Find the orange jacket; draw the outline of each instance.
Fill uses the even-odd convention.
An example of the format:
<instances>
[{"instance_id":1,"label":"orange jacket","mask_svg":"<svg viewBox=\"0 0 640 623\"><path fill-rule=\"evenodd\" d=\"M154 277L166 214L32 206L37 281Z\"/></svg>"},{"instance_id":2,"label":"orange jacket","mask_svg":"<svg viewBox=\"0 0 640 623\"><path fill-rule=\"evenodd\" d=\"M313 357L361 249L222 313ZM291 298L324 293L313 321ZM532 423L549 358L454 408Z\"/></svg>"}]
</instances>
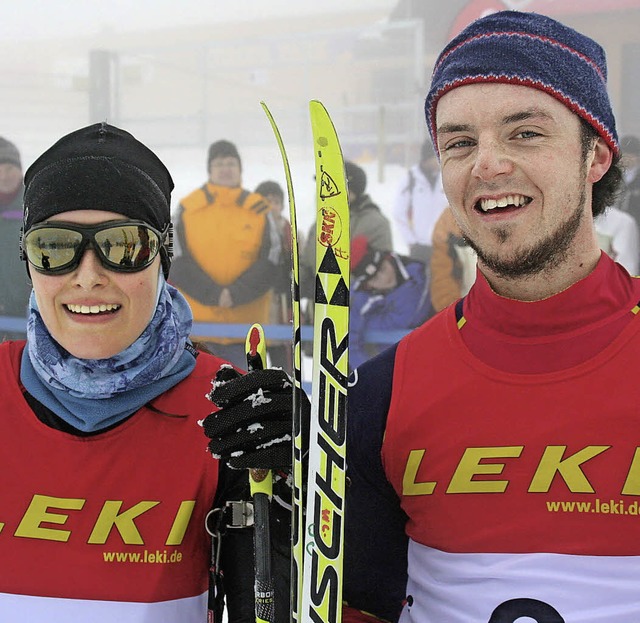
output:
<instances>
[{"instance_id":1,"label":"orange jacket","mask_svg":"<svg viewBox=\"0 0 640 623\"><path fill-rule=\"evenodd\" d=\"M268 322L271 297L270 287L274 266L272 243L267 217L270 208L262 196L237 187L231 188L207 183L181 200L176 220L177 256L172 263L170 282L182 292L190 303L196 322L239 323ZM220 293L225 289L229 291L233 304L229 307L219 306Z\"/></svg>"},{"instance_id":2,"label":"orange jacket","mask_svg":"<svg viewBox=\"0 0 640 623\"><path fill-rule=\"evenodd\" d=\"M440 216L434 227L433 236L433 247L430 268L430 277L431 301L435 312L440 311L466 294L475 278L475 254L465 242L450 207L447 207Z\"/></svg>"}]
</instances>

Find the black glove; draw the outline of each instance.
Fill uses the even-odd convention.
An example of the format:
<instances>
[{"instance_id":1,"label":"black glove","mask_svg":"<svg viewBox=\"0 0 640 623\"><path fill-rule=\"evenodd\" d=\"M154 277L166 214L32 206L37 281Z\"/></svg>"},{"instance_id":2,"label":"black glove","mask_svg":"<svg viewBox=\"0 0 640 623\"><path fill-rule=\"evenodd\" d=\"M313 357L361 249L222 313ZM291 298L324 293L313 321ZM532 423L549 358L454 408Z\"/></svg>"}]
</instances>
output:
<instances>
[{"instance_id":1,"label":"black glove","mask_svg":"<svg viewBox=\"0 0 640 623\"><path fill-rule=\"evenodd\" d=\"M203 421L205 435L210 438L209 449L213 455L235 469L257 468L290 470L292 461L292 399L293 385L291 380L283 370L277 369L255 370L241 376L231 365L224 364L219 370L213 383L213 388L208 397L220 410L209 415ZM310 405L305 393L301 392L301 407L303 411L303 421L309 422Z\"/></svg>"}]
</instances>

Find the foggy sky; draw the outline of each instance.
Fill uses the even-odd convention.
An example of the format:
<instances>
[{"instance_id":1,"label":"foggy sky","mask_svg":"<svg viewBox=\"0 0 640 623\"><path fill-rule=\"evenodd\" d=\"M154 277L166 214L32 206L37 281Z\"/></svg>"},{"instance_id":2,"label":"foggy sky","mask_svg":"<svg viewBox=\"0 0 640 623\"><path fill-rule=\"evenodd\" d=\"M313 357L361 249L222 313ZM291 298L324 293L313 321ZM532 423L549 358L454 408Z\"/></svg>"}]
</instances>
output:
<instances>
[{"instance_id":1,"label":"foggy sky","mask_svg":"<svg viewBox=\"0 0 640 623\"><path fill-rule=\"evenodd\" d=\"M393 9L397 0L324 0L234 0L182 0L178 3L174 0L23 0L16 1L2 0L2 16L0 20L0 38L4 41L85 35L89 35L107 30L125 32L163 28L182 25L258 20L267 17L280 17L288 14L309 16L320 13L334 13L372 9Z\"/></svg>"}]
</instances>

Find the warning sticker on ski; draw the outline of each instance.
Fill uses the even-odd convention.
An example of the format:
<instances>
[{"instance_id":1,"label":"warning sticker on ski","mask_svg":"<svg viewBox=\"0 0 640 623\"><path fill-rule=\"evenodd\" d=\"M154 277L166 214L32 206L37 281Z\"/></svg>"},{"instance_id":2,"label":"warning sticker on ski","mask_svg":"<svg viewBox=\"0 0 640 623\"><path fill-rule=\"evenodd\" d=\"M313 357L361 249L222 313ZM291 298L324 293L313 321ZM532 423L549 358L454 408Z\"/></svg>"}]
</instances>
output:
<instances>
[{"instance_id":1,"label":"warning sticker on ski","mask_svg":"<svg viewBox=\"0 0 640 623\"><path fill-rule=\"evenodd\" d=\"M314 142L316 173L316 259L311 422L305 541L302 611L302 620L334 623L341 622L345 478L348 359L350 246L348 193L342 153L334 126L324 106L317 100L309 103Z\"/></svg>"}]
</instances>

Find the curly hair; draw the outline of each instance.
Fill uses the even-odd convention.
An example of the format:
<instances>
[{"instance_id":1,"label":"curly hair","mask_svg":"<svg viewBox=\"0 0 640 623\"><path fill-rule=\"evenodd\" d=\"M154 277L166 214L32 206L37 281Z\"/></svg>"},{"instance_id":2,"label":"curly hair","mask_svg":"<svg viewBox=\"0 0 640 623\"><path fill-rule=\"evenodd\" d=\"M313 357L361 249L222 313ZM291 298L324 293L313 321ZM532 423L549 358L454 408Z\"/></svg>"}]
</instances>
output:
<instances>
[{"instance_id":1,"label":"curly hair","mask_svg":"<svg viewBox=\"0 0 640 623\"><path fill-rule=\"evenodd\" d=\"M622 191L623 173L624 170L621 161L621 155L614 153L612 162L608 170L600 180L592 185L592 213L594 217L598 216L604 212L606 208L614 204ZM581 119L581 136L582 154L583 162L586 162L588 155L599 135L593 127L588 123Z\"/></svg>"}]
</instances>

